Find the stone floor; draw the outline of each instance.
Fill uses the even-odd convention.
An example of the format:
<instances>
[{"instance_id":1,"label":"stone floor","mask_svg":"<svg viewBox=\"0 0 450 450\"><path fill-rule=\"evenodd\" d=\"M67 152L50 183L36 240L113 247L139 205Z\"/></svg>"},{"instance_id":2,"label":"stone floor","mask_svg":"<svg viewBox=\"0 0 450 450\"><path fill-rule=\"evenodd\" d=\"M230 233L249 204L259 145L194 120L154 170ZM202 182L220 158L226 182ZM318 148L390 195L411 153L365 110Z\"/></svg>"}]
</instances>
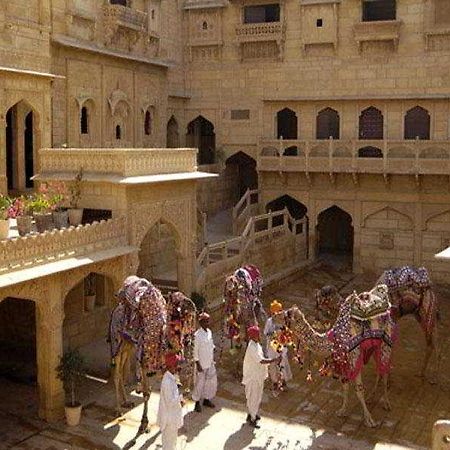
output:
<instances>
[{"instance_id":1,"label":"stone floor","mask_svg":"<svg viewBox=\"0 0 450 450\"><path fill-rule=\"evenodd\" d=\"M341 401L341 390L338 381L313 375L313 382L306 382L306 372L293 364L294 378L289 391L275 398L266 390L263 401L261 429L255 431L243 424L245 417L243 388L230 369L230 356L226 351L220 365L220 386L216 411L209 410L199 414L192 412L192 402L186 406L185 426L179 438L179 449L258 449L277 450L324 449L328 450L403 449L429 449L431 428L436 419L450 417L450 359L448 355L450 332L443 325L450 319L450 307L447 302L450 290L439 285L437 289L441 303L440 339L442 355L442 369L437 380L438 384L422 383L418 376L424 347L424 341L417 324L410 318L403 319L400 328L400 342L396 349L395 364L390 383L392 411L386 413L376 400L369 406L380 426L370 430L363 425L360 406L353 391L351 395L350 414L347 418L337 418L334 414ZM142 409L141 399L135 395L137 406L120 419L114 418L114 400L112 386L101 381L85 380L80 393L85 406L82 421L78 427L68 428L62 423L48 425L36 419L36 402L34 390L28 386L0 380L0 448L61 450L66 449L87 449L96 450L126 448L131 449L151 449L160 447L160 437L157 427L153 425L148 432L135 439ZM369 288L377 275L357 276L335 268L322 266L290 280L283 285L264 292L266 302L274 298L283 300L288 305L295 302L311 313L312 303L309 299L314 288L334 282L344 293ZM152 396L150 408L150 423L154 425L158 399L157 393ZM369 364L364 377L368 388L374 381L373 368ZM95 373L97 377L107 367L96 362ZM311 363L313 373L317 366ZM104 356L104 348L98 352Z\"/></svg>"}]
</instances>

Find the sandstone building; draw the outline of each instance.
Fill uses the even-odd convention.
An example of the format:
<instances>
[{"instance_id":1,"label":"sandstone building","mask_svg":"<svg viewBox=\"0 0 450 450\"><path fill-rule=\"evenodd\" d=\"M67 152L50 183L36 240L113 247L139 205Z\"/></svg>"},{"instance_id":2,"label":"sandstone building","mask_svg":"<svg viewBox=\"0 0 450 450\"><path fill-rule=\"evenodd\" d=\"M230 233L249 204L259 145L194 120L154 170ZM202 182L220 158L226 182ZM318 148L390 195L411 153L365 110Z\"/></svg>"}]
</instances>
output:
<instances>
[{"instance_id":1,"label":"sandstone building","mask_svg":"<svg viewBox=\"0 0 450 450\"><path fill-rule=\"evenodd\" d=\"M223 275L246 258L259 263L269 278L322 255L343 255L355 270L378 269L397 264L425 264L439 280L448 274L433 256L450 243L450 75L450 6L445 0L17 0L0 0L0 192L18 193L34 189L35 178L71 180L81 165L84 171L82 203L87 221L108 220L83 227L1 242L0 285L0 342L7 341L11 335L21 336L19 344L32 344L36 351L40 416L50 420L60 414L63 392L53 370L64 346L78 346L104 335L114 292L126 274L135 272L156 279L174 273L177 286L185 291L202 290L212 299L219 297ZM208 247L200 236L202 212L211 215L234 206L233 219L235 238ZM83 311L83 290L87 278L94 276L98 302L93 312ZM208 172L220 172L219 178L208 178Z\"/></svg>"}]
</instances>

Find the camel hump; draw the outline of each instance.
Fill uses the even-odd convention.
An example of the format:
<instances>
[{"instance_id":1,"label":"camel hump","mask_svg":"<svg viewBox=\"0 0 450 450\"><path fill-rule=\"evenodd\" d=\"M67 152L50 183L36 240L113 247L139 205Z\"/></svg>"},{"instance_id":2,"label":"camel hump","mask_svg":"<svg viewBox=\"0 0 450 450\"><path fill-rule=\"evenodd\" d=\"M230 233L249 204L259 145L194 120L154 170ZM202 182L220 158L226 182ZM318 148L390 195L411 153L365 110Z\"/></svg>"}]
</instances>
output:
<instances>
[{"instance_id":1,"label":"camel hump","mask_svg":"<svg viewBox=\"0 0 450 450\"><path fill-rule=\"evenodd\" d=\"M386 285L382 284L375 286L370 292L363 292L355 296L351 306L351 317L358 320L367 320L386 313L386 312L390 311L391 305L389 300L388 289Z\"/></svg>"}]
</instances>

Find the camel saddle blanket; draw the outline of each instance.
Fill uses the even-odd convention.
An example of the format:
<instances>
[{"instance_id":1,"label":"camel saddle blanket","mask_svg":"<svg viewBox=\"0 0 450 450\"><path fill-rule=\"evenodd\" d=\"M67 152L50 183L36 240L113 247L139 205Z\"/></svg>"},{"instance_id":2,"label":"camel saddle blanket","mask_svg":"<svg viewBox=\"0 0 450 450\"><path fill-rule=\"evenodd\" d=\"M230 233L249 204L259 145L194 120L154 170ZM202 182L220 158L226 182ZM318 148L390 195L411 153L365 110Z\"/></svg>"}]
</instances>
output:
<instances>
[{"instance_id":1,"label":"camel saddle blanket","mask_svg":"<svg viewBox=\"0 0 450 450\"><path fill-rule=\"evenodd\" d=\"M380 284L370 291L368 292L364 292L358 295L354 294L354 300L351 306L351 317L357 320L365 321L386 313L390 311L391 305L389 300L388 289L386 285Z\"/></svg>"}]
</instances>

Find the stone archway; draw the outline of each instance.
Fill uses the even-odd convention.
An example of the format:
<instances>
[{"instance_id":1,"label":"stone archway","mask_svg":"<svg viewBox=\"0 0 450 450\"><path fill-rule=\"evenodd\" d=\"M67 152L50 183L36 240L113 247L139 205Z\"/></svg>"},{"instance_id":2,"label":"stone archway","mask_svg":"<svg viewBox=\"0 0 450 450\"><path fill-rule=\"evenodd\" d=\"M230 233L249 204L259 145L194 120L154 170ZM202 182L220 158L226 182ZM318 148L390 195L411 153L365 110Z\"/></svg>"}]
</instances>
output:
<instances>
[{"instance_id":1,"label":"stone archway","mask_svg":"<svg viewBox=\"0 0 450 450\"><path fill-rule=\"evenodd\" d=\"M23 191L34 187L32 178L34 174L35 162L37 150L40 146L39 123L39 118L36 112L28 102L21 100L6 111L6 127L5 131L7 184L9 191Z\"/></svg>"},{"instance_id":2,"label":"stone archway","mask_svg":"<svg viewBox=\"0 0 450 450\"><path fill-rule=\"evenodd\" d=\"M351 215L337 206L333 205L320 213L318 216L316 231L317 247L317 256L326 258L329 257L333 258L338 257L349 262L352 262L353 254L354 233Z\"/></svg>"},{"instance_id":3,"label":"stone archway","mask_svg":"<svg viewBox=\"0 0 450 450\"><path fill-rule=\"evenodd\" d=\"M238 193L238 198L233 200L237 201L244 195L247 189L254 190L258 188L258 176L256 168L256 161L245 153L241 151L239 151L226 160L226 169L235 174L237 181L236 181Z\"/></svg>"},{"instance_id":4,"label":"stone archway","mask_svg":"<svg viewBox=\"0 0 450 450\"><path fill-rule=\"evenodd\" d=\"M139 266L136 274L151 281L155 284L163 288L178 288L179 276L179 242L177 233L172 225L160 219L150 228L141 243L139 254Z\"/></svg>"},{"instance_id":5,"label":"stone archway","mask_svg":"<svg viewBox=\"0 0 450 450\"><path fill-rule=\"evenodd\" d=\"M177 148L180 146L179 141L179 129L178 124L174 116L171 116L167 124L167 129L166 144L168 148Z\"/></svg>"},{"instance_id":6,"label":"stone archway","mask_svg":"<svg viewBox=\"0 0 450 450\"><path fill-rule=\"evenodd\" d=\"M191 121L188 125L186 139L188 147L195 147L199 149L198 158L198 165L215 164L215 132L213 123L206 119L202 116L198 116L197 118Z\"/></svg>"},{"instance_id":7,"label":"stone archway","mask_svg":"<svg viewBox=\"0 0 450 450\"><path fill-rule=\"evenodd\" d=\"M13 414L38 416L39 397L38 392L37 334L36 327L36 305L33 300L11 297L0 299L0 397L8 406ZM26 398L26 404L22 399Z\"/></svg>"}]
</instances>

